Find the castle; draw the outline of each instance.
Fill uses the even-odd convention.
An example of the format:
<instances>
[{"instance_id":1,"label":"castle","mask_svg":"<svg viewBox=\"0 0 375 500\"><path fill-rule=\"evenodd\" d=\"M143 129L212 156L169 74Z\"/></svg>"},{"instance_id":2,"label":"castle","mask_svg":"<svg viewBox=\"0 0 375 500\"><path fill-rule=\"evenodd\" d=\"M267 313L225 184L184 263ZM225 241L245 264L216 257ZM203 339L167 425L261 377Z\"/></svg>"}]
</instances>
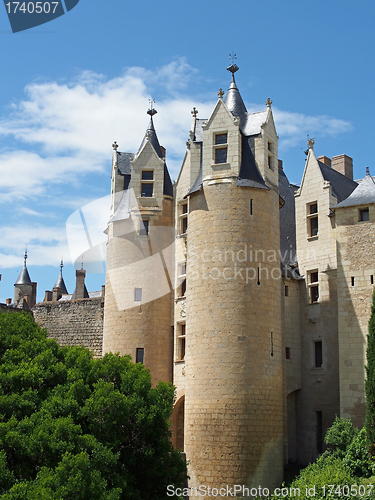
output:
<instances>
[{"instance_id":1,"label":"castle","mask_svg":"<svg viewBox=\"0 0 375 500\"><path fill-rule=\"evenodd\" d=\"M375 183L368 170L363 180L353 181L353 160L345 154L330 158L314 155L314 141L310 138L301 186L290 185L278 156L278 139L272 113L272 101L268 98L264 112L248 113L235 81L236 65L230 65L232 78L226 97L220 88L217 102L209 119L200 119L194 107L185 157L177 180L173 185L167 169L165 149L160 145L154 126L155 109L151 106L149 127L137 153L120 152L114 142L111 183L111 212L108 228L106 288L90 297L84 285L84 270L78 270L75 295L67 295L61 272L52 292L47 292L45 301L33 307L34 318L62 343L81 343L91 348L97 356L109 351L130 355L150 368L154 385L160 380L172 381L178 390L172 421L173 445L184 451L189 462L190 486L208 485L218 488L236 484L272 488L281 484L285 462L309 463L323 451L323 434L337 416L350 417L355 425L363 426L365 411L364 377L367 326L370 314L375 270ZM26 263L15 286L15 303L35 304L35 286L28 275Z\"/></svg>"}]
</instances>

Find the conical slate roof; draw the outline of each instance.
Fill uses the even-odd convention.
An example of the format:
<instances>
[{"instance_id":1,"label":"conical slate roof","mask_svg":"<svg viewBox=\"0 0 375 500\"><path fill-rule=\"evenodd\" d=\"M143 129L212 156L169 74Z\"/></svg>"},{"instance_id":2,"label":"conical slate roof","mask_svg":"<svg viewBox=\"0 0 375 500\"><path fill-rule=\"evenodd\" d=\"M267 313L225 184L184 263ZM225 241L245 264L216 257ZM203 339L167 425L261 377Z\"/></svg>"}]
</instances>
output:
<instances>
[{"instance_id":1,"label":"conical slate roof","mask_svg":"<svg viewBox=\"0 0 375 500\"><path fill-rule=\"evenodd\" d=\"M27 256L27 252L25 252L24 261L24 265L16 282L15 285L32 285L32 284L26 265Z\"/></svg>"},{"instance_id":2,"label":"conical slate roof","mask_svg":"<svg viewBox=\"0 0 375 500\"><path fill-rule=\"evenodd\" d=\"M61 290L62 294L68 294L68 292L63 278L62 273L63 262L61 260L60 269L60 274L54 286L55 287L59 287Z\"/></svg>"},{"instance_id":3,"label":"conical slate roof","mask_svg":"<svg viewBox=\"0 0 375 500\"><path fill-rule=\"evenodd\" d=\"M234 73L232 73L232 80L225 99L225 103L228 109L234 116L239 117L241 121L246 120L247 116L247 110L240 93L235 82Z\"/></svg>"},{"instance_id":4,"label":"conical slate roof","mask_svg":"<svg viewBox=\"0 0 375 500\"><path fill-rule=\"evenodd\" d=\"M148 112L151 116L150 120L149 125L146 131L145 136L138 151L138 154L142 149L148 138L158 156L162 159L164 158L164 155L160 146L153 122L153 115L156 114L156 110L153 110L153 109Z\"/></svg>"}]
</instances>

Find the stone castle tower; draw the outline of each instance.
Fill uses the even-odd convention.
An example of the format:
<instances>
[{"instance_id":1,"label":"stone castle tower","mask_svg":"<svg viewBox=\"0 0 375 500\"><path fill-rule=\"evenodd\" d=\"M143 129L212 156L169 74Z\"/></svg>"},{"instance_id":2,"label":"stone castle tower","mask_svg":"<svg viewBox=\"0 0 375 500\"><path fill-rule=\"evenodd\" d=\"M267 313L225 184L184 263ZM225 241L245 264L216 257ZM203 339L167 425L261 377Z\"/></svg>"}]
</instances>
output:
<instances>
[{"instance_id":1,"label":"stone castle tower","mask_svg":"<svg viewBox=\"0 0 375 500\"><path fill-rule=\"evenodd\" d=\"M149 112L150 122L141 146L136 154L118 152L116 142L113 146L112 181L111 198L111 216L107 230L108 237L105 306L105 314L103 332L103 352L118 352L122 355L130 354L135 361L144 363L151 371L153 383L161 380L172 381L172 359L173 341L171 319L171 282L172 256L169 246L173 243L173 189L165 161L165 150L160 146L152 120L157 111L151 106Z\"/></svg>"},{"instance_id":2,"label":"stone castle tower","mask_svg":"<svg viewBox=\"0 0 375 500\"><path fill-rule=\"evenodd\" d=\"M192 486L213 485L218 488L233 484L273 487L280 483L283 473L283 418L281 336L279 201L278 186L277 136L269 100L266 111L253 114L248 113L236 85L234 75L238 68L233 65L228 68L233 77L225 101L221 90L215 107L208 121L197 120L195 109L188 150L176 188L177 228L186 242L186 317L182 322L177 310L175 315L176 345L183 343L186 354L176 366L175 383L181 392L184 385L185 446ZM188 225L182 221L188 211Z\"/></svg>"}]
</instances>

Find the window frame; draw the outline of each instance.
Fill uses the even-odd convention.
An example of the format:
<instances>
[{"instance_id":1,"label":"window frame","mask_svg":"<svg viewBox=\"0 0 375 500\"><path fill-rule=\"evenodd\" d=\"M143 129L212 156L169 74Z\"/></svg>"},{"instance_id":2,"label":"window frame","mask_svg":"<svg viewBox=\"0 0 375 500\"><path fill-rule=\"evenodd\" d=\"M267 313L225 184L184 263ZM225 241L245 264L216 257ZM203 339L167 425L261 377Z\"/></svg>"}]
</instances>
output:
<instances>
[{"instance_id":1,"label":"window frame","mask_svg":"<svg viewBox=\"0 0 375 500\"><path fill-rule=\"evenodd\" d=\"M148 170L146 169L141 171L141 197L144 198L152 198L154 195L154 170ZM151 195L145 195L144 192L144 186L146 187L151 186ZM151 172L152 176L152 179L143 178L148 176L145 174L150 174Z\"/></svg>"},{"instance_id":2,"label":"window frame","mask_svg":"<svg viewBox=\"0 0 375 500\"><path fill-rule=\"evenodd\" d=\"M314 201L307 204L306 208L307 226L308 238L315 238L319 236L319 216L318 201ZM316 222L316 228L312 227ZM315 211L313 207L317 206Z\"/></svg>"},{"instance_id":3,"label":"window frame","mask_svg":"<svg viewBox=\"0 0 375 500\"><path fill-rule=\"evenodd\" d=\"M314 304L319 303L319 273L318 269L314 269L307 272L308 280L307 286L308 288L309 300L309 304ZM317 278L315 281L313 279ZM316 295L313 294L316 292Z\"/></svg>"},{"instance_id":4,"label":"window frame","mask_svg":"<svg viewBox=\"0 0 375 500\"><path fill-rule=\"evenodd\" d=\"M366 208L360 208L359 211L359 219L358 217L359 222L369 222L369 207L364 207ZM367 214L367 218L363 218L363 215Z\"/></svg>"},{"instance_id":5,"label":"window frame","mask_svg":"<svg viewBox=\"0 0 375 500\"><path fill-rule=\"evenodd\" d=\"M214 134L213 141L213 156L214 164L217 165L222 165L228 163L228 131L223 131L219 132L215 132ZM225 151L225 161L219 161L218 163L218 152ZM225 136L226 140L226 142L219 142L217 138Z\"/></svg>"},{"instance_id":6,"label":"window frame","mask_svg":"<svg viewBox=\"0 0 375 500\"><path fill-rule=\"evenodd\" d=\"M149 234L149 229L150 223L149 225L150 220L148 219L142 219L140 223L139 237L140 236L148 236Z\"/></svg>"}]
</instances>

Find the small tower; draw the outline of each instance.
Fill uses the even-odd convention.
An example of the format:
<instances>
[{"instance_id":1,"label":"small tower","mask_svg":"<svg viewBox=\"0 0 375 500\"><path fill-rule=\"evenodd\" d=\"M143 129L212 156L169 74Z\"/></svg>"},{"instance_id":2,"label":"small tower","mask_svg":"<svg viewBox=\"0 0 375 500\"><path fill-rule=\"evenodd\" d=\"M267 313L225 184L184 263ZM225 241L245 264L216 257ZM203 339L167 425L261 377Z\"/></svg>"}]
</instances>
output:
<instances>
[{"instance_id":1,"label":"small tower","mask_svg":"<svg viewBox=\"0 0 375 500\"><path fill-rule=\"evenodd\" d=\"M283 391L281 335L280 256L277 138L270 105L261 113L248 114L233 75L239 68L233 64L228 69L233 77L224 103L224 92L220 89L217 103L210 117L194 134L201 139L202 159L200 166L191 167L191 171L199 169L199 174L188 194L189 207L187 237L186 290L185 418L185 451L189 466L190 486L197 487L202 484L225 489L227 485L243 485L249 488L261 485L271 489L280 484L283 476Z\"/></svg>"},{"instance_id":2,"label":"small tower","mask_svg":"<svg viewBox=\"0 0 375 500\"><path fill-rule=\"evenodd\" d=\"M64 265L63 263L63 259L61 259L60 266L60 273L58 278L54 286L54 288L60 288L61 294L63 295L67 295L68 293L64 280L62 274L62 270Z\"/></svg>"},{"instance_id":3,"label":"small tower","mask_svg":"<svg viewBox=\"0 0 375 500\"><path fill-rule=\"evenodd\" d=\"M112 176L111 217L106 231L108 235L107 252L105 308L103 335L103 352L120 352L121 355L130 354L135 362L141 362L150 368L154 385L160 380L170 381L172 377L172 354L171 281L172 255L170 247L174 239L173 226L173 190L165 159L165 149L160 146L153 121L156 111L151 100L148 112L150 122L137 154L119 152L116 142L114 146Z\"/></svg>"},{"instance_id":4,"label":"small tower","mask_svg":"<svg viewBox=\"0 0 375 500\"><path fill-rule=\"evenodd\" d=\"M16 306L25 309L31 309L35 305L36 301L36 283L32 283L27 268L26 263L28 256L26 249L24 256L24 264L19 276L14 286L15 287L14 294L14 302Z\"/></svg>"}]
</instances>

